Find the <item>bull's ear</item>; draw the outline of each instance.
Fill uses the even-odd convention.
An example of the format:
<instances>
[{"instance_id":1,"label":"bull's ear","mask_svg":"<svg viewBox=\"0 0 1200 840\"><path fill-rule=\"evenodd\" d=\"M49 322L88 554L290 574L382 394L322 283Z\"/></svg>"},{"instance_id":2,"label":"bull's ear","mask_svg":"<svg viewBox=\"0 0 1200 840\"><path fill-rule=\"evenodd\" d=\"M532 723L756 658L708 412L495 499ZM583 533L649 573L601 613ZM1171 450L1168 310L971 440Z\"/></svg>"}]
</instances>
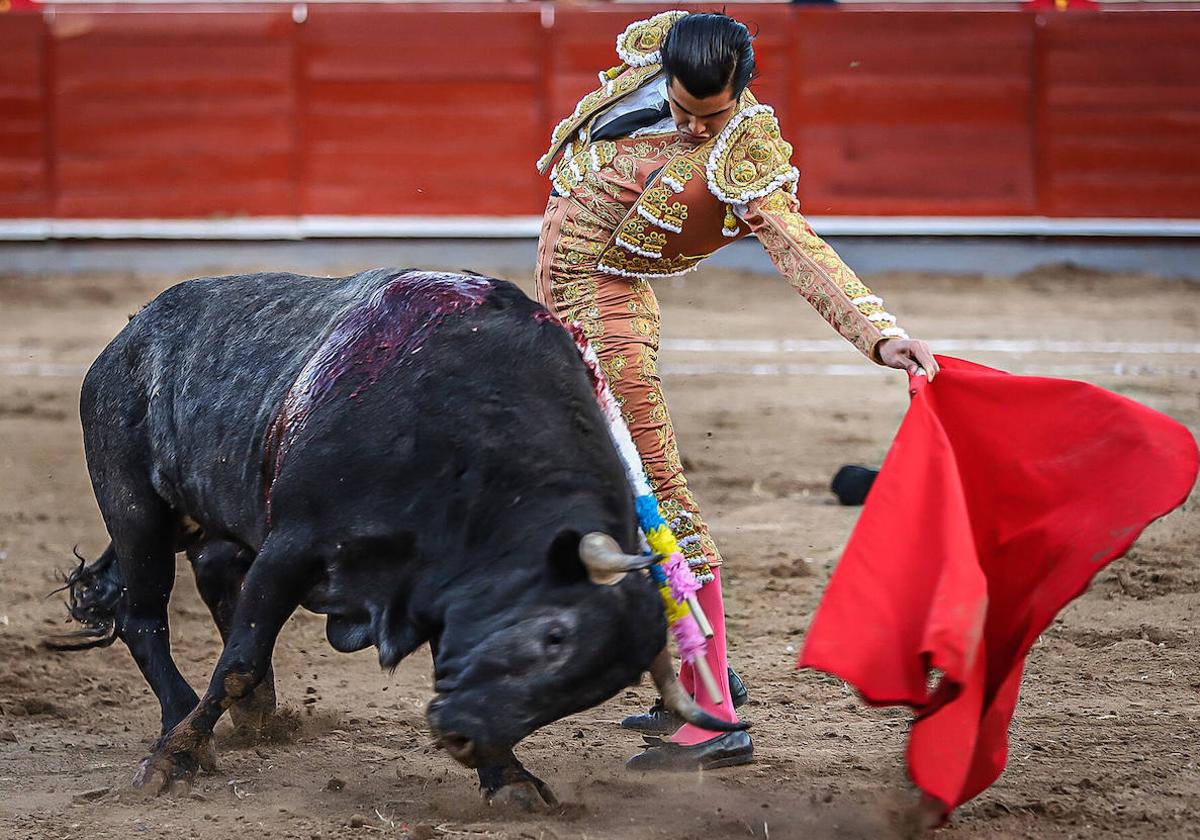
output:
<instances>
[{"instance_id":1,"label":"bull's ear","mask_svg":"<svg viewBox=\"0 0 1200 840\"><path fill-rule=\"evenodd\" d=\"M554 579L563 583L577 583L588 579L587 571L580 557L579 550L581 535L578 531L571 529L563 529L558 532L549 546L547 558L551 573Z\"/></svg>"}]
</instances>

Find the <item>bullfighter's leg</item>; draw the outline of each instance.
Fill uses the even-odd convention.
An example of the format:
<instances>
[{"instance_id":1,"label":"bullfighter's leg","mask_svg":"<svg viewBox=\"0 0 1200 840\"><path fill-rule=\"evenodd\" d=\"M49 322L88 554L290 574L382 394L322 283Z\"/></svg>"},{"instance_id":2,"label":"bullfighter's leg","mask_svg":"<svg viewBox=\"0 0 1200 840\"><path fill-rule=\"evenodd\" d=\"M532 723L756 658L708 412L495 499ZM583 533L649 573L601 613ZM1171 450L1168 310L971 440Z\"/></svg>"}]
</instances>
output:
<instances>
[{"instance_id":1,"label":"bullfighter's leg","mask_svg":"<svg viewBox=\"0 0 1200 840\"><path fill-rule=\"evenodd\" d=\"M97 493L106 521L124 588L124 604L117 614L117 635L125 642L140 670L160 702L162 733L167 732L195 706L198 697L178 670L171 653L168 613L168 604L175 577L176 517L164 501L148 486L136 488L114 482L105 484L103 494Z\"/></svg>"},{"instance_id":2,"label":"bullfighter's leg","mask_svg":"<svg viewBox=\"0 0 1200 840\"><path fill-rule=\"evenodd\" d=\"M229 626L224 648L206 691L194 709L156 744L153 754L142 761L133 781L133 785L157 793L166 792L178 781L188 782L199 768L212 769L215 765L209 761L213 728L222 714L238 701L250 695L269 671L274 644L282 626L299 605L310 585L317 566L310 558L315 556L306 543L273 534L263 546L245 577Z\"/></svg>"},{"instance_id":3,"label":"bullfighter's leg","mask_svg":"<svg viewBox=\"0 0 1200 840\"><path fill-rule=\"evenodd\" d=\"M703 587L697 595L699 603L713 626L714 634L706 652L706 658L710 671L715 674L725 674L728 668L724 610L721 586L721 572L719 568L714 570L714 580ZM702 708L720 719L735 720L734 704L727 684L722 686L722 700L716 703L698 684L694 668L686 662L681 666L680 680L685 689L689 690ZM671 738L672 742L684 745L694 745L719 737L721 733L708 731L691 724L684 724Z\"/></svg>"},{"instance_id":4,"label":"bullfighter's leg","mask_svg":"<svg viewBox=\"0 0 1200 840\"><path fill-rule=\"evenodd\" d=\"M628 426L661 508L694 571L704 580L711 580L722 559L686 480L657 367L661 320L657 299L647 280L623 278L587 268L612 229L575 201L551 197L540 236L535 285L539 300L563 320L579 323L595 352ZM717 755L722 763L746 763L752 759L752 744L745 732L701 735L689 728L678 733L677 749L665 751L701 766ZM725 662L723 609L719 589L706 586L709 619L723 630L709 649L722 648L715 658ZM726 690L722 703L708 710L727 720L737 720L729 699L734 692ZM655 747L648 758L639 756L641 766L654 759ZM724 664L714 674L725 674Z\"/></svg>"},{"instance_id":5,"label":"bullfighter's leg","mask_svg":"<svg viewBox=\"0 0 1200 840\"><path fill-rule=\"evenodd\" d=\"M223 642L227 641L243 580L254 559L254 553L232 542L213 540L188 548L187 554L192 564L198 589L215 622ZM248 696L238 701L229 710L235 728L249 732L261 731L276 710L276 700L273 671L269 666L263 679Z\"/></svg>"},{"instance_id":6,"label":"bullfighter's leg","mask_svg":"<svg viewBox=\"0 0 1200 840\"><path fill-rule=\"evenodd\" d=\"M489 803L512 806L523 811L535 811L559 805L559 801L547 785L527 770L509 749L503 763L478 768L481 794Z\"/></svg>"}]
</instances>

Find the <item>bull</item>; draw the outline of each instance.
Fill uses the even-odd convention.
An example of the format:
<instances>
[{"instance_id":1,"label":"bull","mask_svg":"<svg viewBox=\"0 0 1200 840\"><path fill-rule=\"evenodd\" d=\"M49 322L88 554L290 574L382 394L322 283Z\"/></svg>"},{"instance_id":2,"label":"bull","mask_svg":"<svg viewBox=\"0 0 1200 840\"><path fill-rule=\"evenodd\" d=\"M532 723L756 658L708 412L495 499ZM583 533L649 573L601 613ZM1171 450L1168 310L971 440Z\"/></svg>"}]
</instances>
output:
<instances>
[{"instance_id":1,"label":"bull","mask_svg":"<svg viewBox=\"0 0 1200 840\"><path fill-rule=\"evenodd\" d=\"M575 343L558 322L510 283L481 276L378 269L335 280L274 273L190 280L163 292L135 316L91 366L82 386L81 413L89 474L111 543L94 563L79 566L67 580L72 615L85 625L69 646L97 646L121 639L161 704L161 736L135 772L134 784L159 794L215 765L212 728L227 709L237 726L253 726L275 710L271 657L278 632L298 606L325 615L327 640L340 652L376 646L381 666L390 669L425 642L431 645L436 683L425 714L439 746L477 773L484 798L531 807L554 805L554 793L515 758L513 745L547 723L603 702L649 670L665 701L685 719L714 731L741 728L706 715L683 691L670 668L661 600L642 569L631 492ZM172 661L167 611L177 552L186 551L224 644L206 691L198 698Z\"/></svg>"}]
</instances>

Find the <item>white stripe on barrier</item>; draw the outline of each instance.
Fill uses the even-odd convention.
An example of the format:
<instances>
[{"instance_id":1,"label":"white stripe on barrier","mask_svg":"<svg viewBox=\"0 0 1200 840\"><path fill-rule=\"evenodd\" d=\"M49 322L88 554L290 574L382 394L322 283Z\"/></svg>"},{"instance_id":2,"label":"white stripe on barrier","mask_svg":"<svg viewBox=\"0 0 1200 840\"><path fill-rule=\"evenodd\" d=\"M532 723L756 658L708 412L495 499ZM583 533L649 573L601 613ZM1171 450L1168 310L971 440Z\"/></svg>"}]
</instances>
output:
<instances>
[{"instance_id":1,"label":"white stripe on barrier","mask_svg":"<svg viewBox=\"0 0 1200 840\"><path fill-rule=\"evenodd\" d=\"M1107 354L1128 356L1165 355L1200 355L1200 343L1178 342L1118 342L1021 339L946 339L929 341L936 351L1022 355L1027 354ZM890 371L864 362L823 364L780 362L748 362L692 363L666 361L662 367L662 375L685 376L710 375L788 376L857 376L890 375ZM690 354L718 353L756 355L847 353L849 345L842 339L814 340L672 339L663 342L663 350L669 353ZM1040 365L1030 364L1009 365L1014 373L1056 376L1091 375L1146 376L1198 375L1195 367L1153 365L1120 361L1108 363ZM29 361L0 363L0 376L82 377L89 365L38 362L36 350L16 345L0 345L0 358L26 357Z\"/></svg>"},{"instance_id":2,"label":"white stripe on barrier","mask_svg":"<svg viewBox=\"0 0 1200 840\"><path fill-rule=\"evenodd\" d=\"M891 377L898 374L889 369L871 365L829 365L786 363L743 364L733 363L698 364L664 363L659 372L665 377L730 375L735 376L807 376L852 377L870 376ZM1011 366L1007 372L1021 375L1067 377L1092 376L1148 377L1164 377L1173 376L1200 377L1200 367L1161 367L1120 363L1109 364L1051 365L1029 365Z\"/></svg>"},{"instance_id":3,"label":"white stripe on barrier","mask_svg":"<svg viewBox=\"0 0 1200 840\"><path fill-rule=\"evenodd\" d=\"M334 238L537 238L542 221L542 216L348 216L312 215L304 216L177 219L107 219L33 218L0 220L0 240L31 241L75 239L226 240L292 240ZM1029 237L1034 236L1188 238L1200 236L1200 219L1058 218L1032 217L914 217L814 216L807 219L822 236L864 236Z\"/></svg>"},{"instance_id":4,"label":"white stripe on barrier","mask_svg":"<svg viewBox=\"0 0 1200 840\"><path fill-rule=\"evenodd\" d=\"M898 375L891 370L867 364L830 364L770 363L753 364L723 363L706 364L666 363L661 366L661 375L668 377L703 376L751 376L762 377L797 376L860 377L871 376L890 377ZM1200 367L1170 366L1159 366L1118 362L1109 364L1047 365L1022 365L1009 367L1011 373L1039 376L1113 376L1138 378L1155 377L1200 377ZM69 378L81 379L88 369L87 365L31 363L0 363L0 377Z\"/></svg>"},{"instance_id":5,"label":"white stripe on barrier","mask_svg":"<svg viewBox=\"0 0 1200 840\"><path fill-rule=\"evenodd\" d=\"M935 352L978 352L1007 354L1064 353L1195 355L1200 354L1200 342L1156 342L1134 341L1127 342L1026 339L926 339ZM667 339L662 342L662 349L667 352L696 353L797 354L844 352L849 349L848 343L841 339L803 340L744 339Z\"/></svg>"}]
</instances>

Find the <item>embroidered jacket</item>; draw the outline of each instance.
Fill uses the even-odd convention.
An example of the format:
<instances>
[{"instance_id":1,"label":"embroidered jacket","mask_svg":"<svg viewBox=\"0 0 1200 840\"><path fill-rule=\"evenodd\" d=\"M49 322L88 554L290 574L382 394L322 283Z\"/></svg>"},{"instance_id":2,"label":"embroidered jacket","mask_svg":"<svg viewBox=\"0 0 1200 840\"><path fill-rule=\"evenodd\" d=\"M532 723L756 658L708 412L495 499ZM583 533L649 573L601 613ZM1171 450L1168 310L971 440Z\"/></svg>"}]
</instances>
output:
<instances>
[{"instance_id":1,"label":"embroidered jacket","mask_svg":"<svg viewBox=\"0 0 1200 840\"><path fill-rule=\"evenodd\" d=\"M790 162L792 147L784 141L772 108L757 102L748 89L741 94L734 115L717 137L696 146L681 146L651 178L617 225L598 259L597 269L616 275L649 279L688 272L725 244L755 233L779 271L843 336L876 362L878 342L887 337L907 337L881 302L803 219L794 195L800 174ZM590 140L593 127L600 114L662 73L659 48L668 30L686 12L672 10L632 24L617 38L617 51L622 63L599 74L601 86L584 97L553 132L550 148L537 163L539 171L550 176L556 191L564 197L584 188L590 174L613 164L627 145L620 140Z\"/></svg>"}]
</instances>

